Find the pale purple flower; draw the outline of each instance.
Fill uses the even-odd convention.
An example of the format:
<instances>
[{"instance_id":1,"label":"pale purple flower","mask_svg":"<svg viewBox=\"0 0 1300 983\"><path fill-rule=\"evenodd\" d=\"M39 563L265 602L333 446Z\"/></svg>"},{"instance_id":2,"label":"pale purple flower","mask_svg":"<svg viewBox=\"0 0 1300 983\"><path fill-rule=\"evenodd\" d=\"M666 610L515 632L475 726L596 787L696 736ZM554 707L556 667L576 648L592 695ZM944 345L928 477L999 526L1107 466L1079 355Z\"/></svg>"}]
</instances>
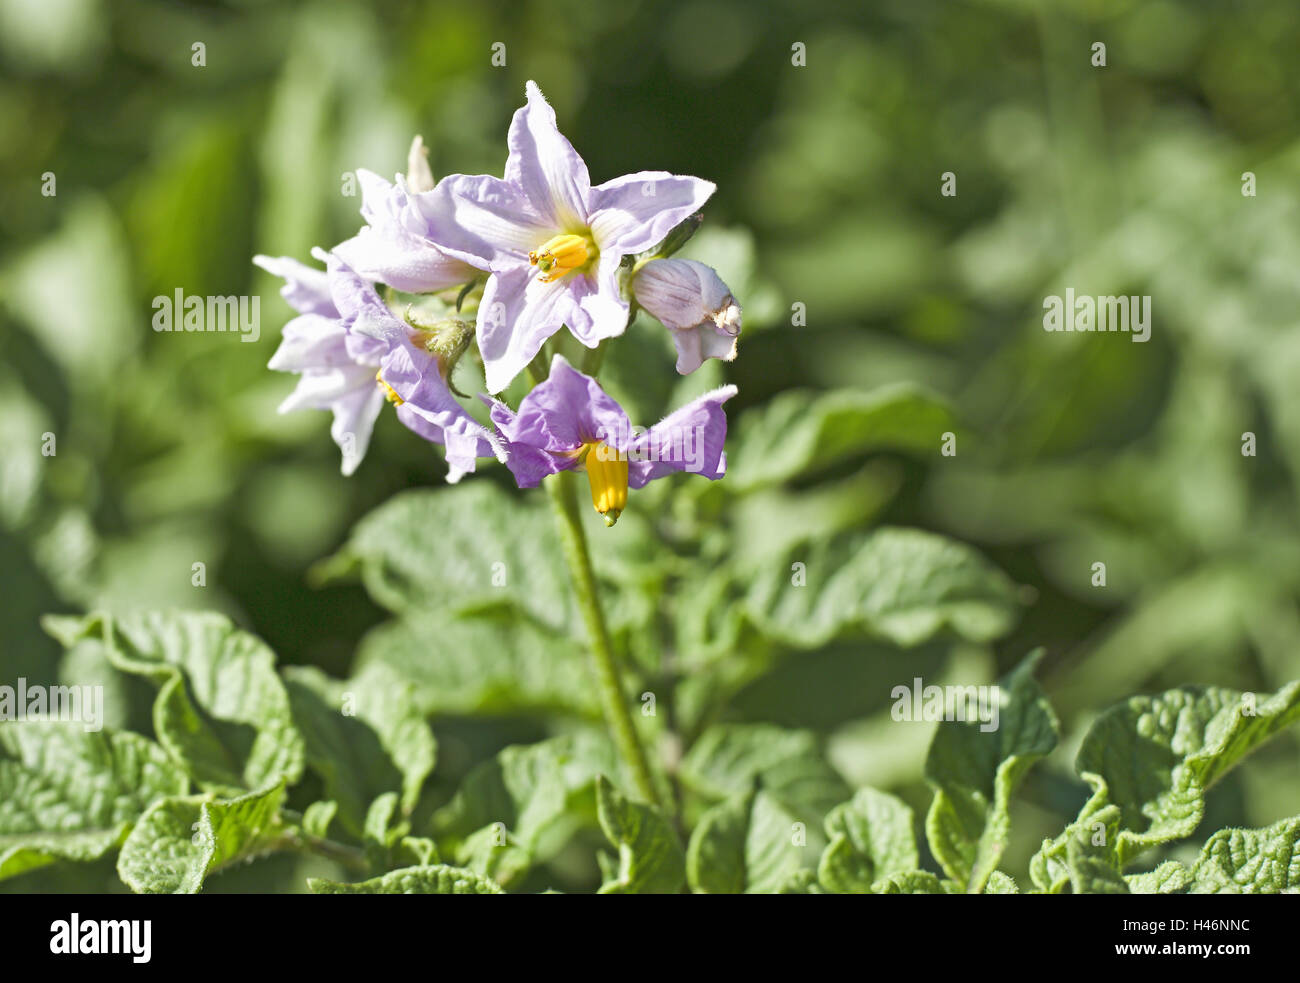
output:
<instances>
[{"instance_id":1,"label":"pale purple flower","mask_svg":"<svg viewBox=\"0 0 1300 983\"><path fill-rule=\"evenodd\" d=\"M712 268L693 260L666 258L650 260L633 277L633 291L638 303L670 330L678 354L676 369L682 375L696 370L708 357L730 362L737 354L737 340L741 327L741 310L730 290Z\"/></svg>"},{"instance_id":2,"label":"pale purple flower","mask_svg":"<svg viewBox=\"0 0 1300 983\"><path fill-rule=\"evenodd\" d=\"M284 327L282 341L268 367L301 374L297 388L280 406L280 413L305 408L333 410L331 433L343 453L342 472L350 476L364 457L376 419L386 399L395 403L399 421L429 441L445 445L451 483L475 468L476 458L496 455L497 439L471 417L448 391L440 360L419 344L422 336L390 311L371 286L337 256L315 249L312 255L328 265L328 274L287 258L254 257L255 264L287 280L281 294L301 313Z\"/></svg>"},{"instance_id":3,"label":"pale purple flower","mask_svg":"<svg viewBox=\"0 0 1300 983\"><path fill-rule=\"evenodd\" d=\"M660 243L673 228L699 210L715 189L711 182L657 171L630 174L593 187L585 163L556 126L555 115L534 82L528 82L526 105L516 112L510 126L505 177L454 175L443 179L434 191L411 200L435 231L439 248L491 273L478 310L478 337L489 392L498 393L535 357L547 339L565 325L588 348L625 331L629 306L619 287L617 272L622 257L647 250Z\"/></svg>"},{"instance_id":4,"label":"pale purple flower","mask_svg":"<svg viewBox=\"0 0 1300 983\"><path fill-rule=\"evenodd\" d=\"M411 191L407 184L413 177L397 175L394 185L366 169L358 169L357 176L362 192L361 214L368 224L355 236L337 245L333 251L348 265L367 280L382 282L399 290L412 293L433 292L465 284L481 275L480 271L462 260L452 257L437 246L439 231L413 203L425 192ZM412 157L422 159L413 145ZM417 174L414 178L422 183L425 179Z\"/></svg>"},{"instance_id":5,"label":"pale purple flower","mask_svg":"<svg viewBox=\"0 0 1300 983\"><path fill-rule=\"evenodd\" d=\"M506 441L506 463L521 488L535 487L547 475L585 467L591 481L593 501L611 526L626 502L627 488L640 489L652 480L677 472L697 473L714 480L722 476L727 468L724 447L727 426L722 404L737 392L735 386L724 386L695 399L647 430L634 430L625 411L592 378L574 369L561 355L554 356L549 376L522 399L517 413L501 402L491 401L491 418Z\"/></svg>"}]
</instances>

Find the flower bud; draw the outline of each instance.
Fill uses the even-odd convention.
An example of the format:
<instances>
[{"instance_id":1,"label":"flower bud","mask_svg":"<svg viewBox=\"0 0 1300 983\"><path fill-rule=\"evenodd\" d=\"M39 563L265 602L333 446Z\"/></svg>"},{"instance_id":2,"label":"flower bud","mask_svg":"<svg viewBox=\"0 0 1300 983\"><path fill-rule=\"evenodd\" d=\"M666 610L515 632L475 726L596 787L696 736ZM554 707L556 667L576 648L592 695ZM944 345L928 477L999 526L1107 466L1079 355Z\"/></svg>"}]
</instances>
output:
<instances>
[{"instance_id":1,"label":"flower bud","mask_svg":"<svg viewBox=\"0 0 1300 983\"><path fill-rule=\"evenodd\" d=\"M709 357L729 361L735 358L742 311L729 289L712 268L692 260L678 259L657 259L646 263L633 278L633 289L637 303L670 329L678 355L676 369L682 375L694 371Z\"/></svg>"},{"instance_id":2,"label":"flower bud","mask_svg":"<svg viewBox=\"0 0 1300 983\"><path fill-rule=\"evenodd\" d=\"M415 330L417 339L424 349L436 357L443 377L451 391L459 396L465 397L453 383L452 376L457 364L474 339L475 331L474 324L457 317L450 317L431 322L424 322L412 307L408 306L404 319L409 326Z\"/></svg>"},{"instance_id":3,"label":"flower bud","mask_svg":"<svg viewBox=\"0 0 1300 983\"><path fill-rule=\"evenodd\" d=\"M423 144L422 137L418 135L414 137L408 155L408 170L406 176L406 186L413 194L432 190L436 185L428 161L428 148Z\"/></svg>"}]
</instances>

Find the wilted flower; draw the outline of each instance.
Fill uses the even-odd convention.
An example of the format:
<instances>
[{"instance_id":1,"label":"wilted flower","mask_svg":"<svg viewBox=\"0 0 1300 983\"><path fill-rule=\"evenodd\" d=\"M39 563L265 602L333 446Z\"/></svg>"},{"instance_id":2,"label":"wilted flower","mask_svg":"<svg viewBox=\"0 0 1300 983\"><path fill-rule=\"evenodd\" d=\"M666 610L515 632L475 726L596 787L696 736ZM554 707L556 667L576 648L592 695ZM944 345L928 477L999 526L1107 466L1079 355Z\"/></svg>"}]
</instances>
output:
<instances>
[{"instance_id":1,"label":"wilted flower","mask_svg":"<svg viewBox=\"0 0 1300 983\"><path fill-rule=\"evenodd\" d=\"M676 226L697 211L713 192L714 184L700 179L661 172L635 172L592 188L586 164L556 127L555 115L534 82L527 83L527 104L516 112L510 126L505 177L454 175L443 179L433 192L413 199L443 250L491 273L479 307L478 339L489 392L498 393L536 356L545 341L565 324L587 348L624 332L630 306L619 290L617 273L621 258L653 248Z\"/></svg>"},{"instance_id":2,"label":"wilted flower","mask_svg":"<svg viewBox=\"0 0 1300 983\"><path fill-rule=\"evenodd\" d=\"M706 358L717 358L726 361L734 360L737 350L737 340L741 327L741 309L727 286L712 268L693 260L667 258L650 260L633 277L633 291L638 303L671 330L678 355L676 369L680 374L687 374L699 367Z\"/></svg>"},{"instance_id":3,"label":"wilted flower","mask_svg":"<svg viewBox=\"0 0 1300 983\"><path fill-rule=\"evenodd\" d=\"M296 390L280 405L280 412L308 408L333 410L334 418L331 433L343 453L342 472L349 476L364 458L376 419L386 399L395 404L399 421L426 439L446 446L449 482L474 469L476 458L494 456L497 442L452 396L445 381L446 361L427 347L430 337L394 317L369 284L338 257L315 249L312 255L328 265L328 274L287 258L254 257L254 263L287 281L281 295L301 314L283 327L283 340L268 367L302 374Z\"/></svg>"},{"instance_id":4,"label":"wilted flower","mask_svg":"<svg viewBox=\"0 0 1300 983\"><path fill-rule=\"evenodd\" d=\"M624 410L592 378L574 369L561 355L554 356L549 377L524 396L517 413L501 402L492 402L491 418L506 441L507 464L521 488L535 487L548 473L586 468L595 508L612 526L625 507L629 488L637 489L664 475L684 471L715 479L725 474L726 419L721 405L737 392L734 386L721 387L685 405L648 430L634 431Z\"/></svg>"}]
</instances>

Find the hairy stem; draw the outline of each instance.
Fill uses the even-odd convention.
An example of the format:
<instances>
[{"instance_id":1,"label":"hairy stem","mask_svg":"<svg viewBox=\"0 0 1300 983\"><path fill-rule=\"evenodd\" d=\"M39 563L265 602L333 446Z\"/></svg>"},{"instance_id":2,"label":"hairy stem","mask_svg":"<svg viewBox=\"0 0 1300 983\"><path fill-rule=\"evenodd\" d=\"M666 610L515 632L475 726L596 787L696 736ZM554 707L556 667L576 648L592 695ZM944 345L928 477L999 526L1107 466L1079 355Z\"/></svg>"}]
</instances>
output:
<instances>
[{"instance_id":1,"label":"hairy stem","mask_svg":"<svg viewBox=\"0 0 1300 983\"><path fill-rule=\"evenodd\" d=\"M604 717L620 755L631 775L642 798L648 803L661 805L644 746L636 729L624 687L622 674L610 639L582 524L572 473L560 472L545 481L557 515L564 552L587 631Z\"/></svg>"}]
</instances>

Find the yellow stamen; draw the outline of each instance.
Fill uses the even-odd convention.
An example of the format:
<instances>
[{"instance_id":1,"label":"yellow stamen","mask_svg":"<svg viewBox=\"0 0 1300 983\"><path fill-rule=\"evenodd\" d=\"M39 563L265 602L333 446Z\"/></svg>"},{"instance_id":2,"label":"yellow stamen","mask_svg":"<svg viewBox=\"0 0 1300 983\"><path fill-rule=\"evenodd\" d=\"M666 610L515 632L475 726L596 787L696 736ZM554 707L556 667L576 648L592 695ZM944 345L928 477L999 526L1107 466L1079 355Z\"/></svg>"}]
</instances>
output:
<instances>
[{"instance_id":1,"label":"yellow stamen","mask_svg":"<svg viewBox=\"0 0 1300 983\"><path fill-rule=\"evenodd\" d=\"M530 251L528 255L530 265L538 266L541 271L540 281L546 283L552 282L585 265L590 257L588 239L574 234L561 234L553 237L536 250Z\"/></svg>"},{"instance_id":2,"label":"yellow stamen","mask_svg":"<svg viewBox=\"0 0 1300 983\"><path fill-rule=\"evenodd\" d=\"M597 441L585 444L585 463L594 507L602 516L607 526L612 527L626 507L628 496L629 466L626 456L602 442Z\"/></svg>"},{"instance_id":3,"label":"yellow stamen","mask_svg":"<svg viewBox=\"0 0 1300 983\"><path fill-rule=\"evenodd\" d=\"M376 372L375 378L379 386L384 389L387 400L398 407L406 401L390 386L382 379L381 372Z\"/></svg>"}]
</instances>

